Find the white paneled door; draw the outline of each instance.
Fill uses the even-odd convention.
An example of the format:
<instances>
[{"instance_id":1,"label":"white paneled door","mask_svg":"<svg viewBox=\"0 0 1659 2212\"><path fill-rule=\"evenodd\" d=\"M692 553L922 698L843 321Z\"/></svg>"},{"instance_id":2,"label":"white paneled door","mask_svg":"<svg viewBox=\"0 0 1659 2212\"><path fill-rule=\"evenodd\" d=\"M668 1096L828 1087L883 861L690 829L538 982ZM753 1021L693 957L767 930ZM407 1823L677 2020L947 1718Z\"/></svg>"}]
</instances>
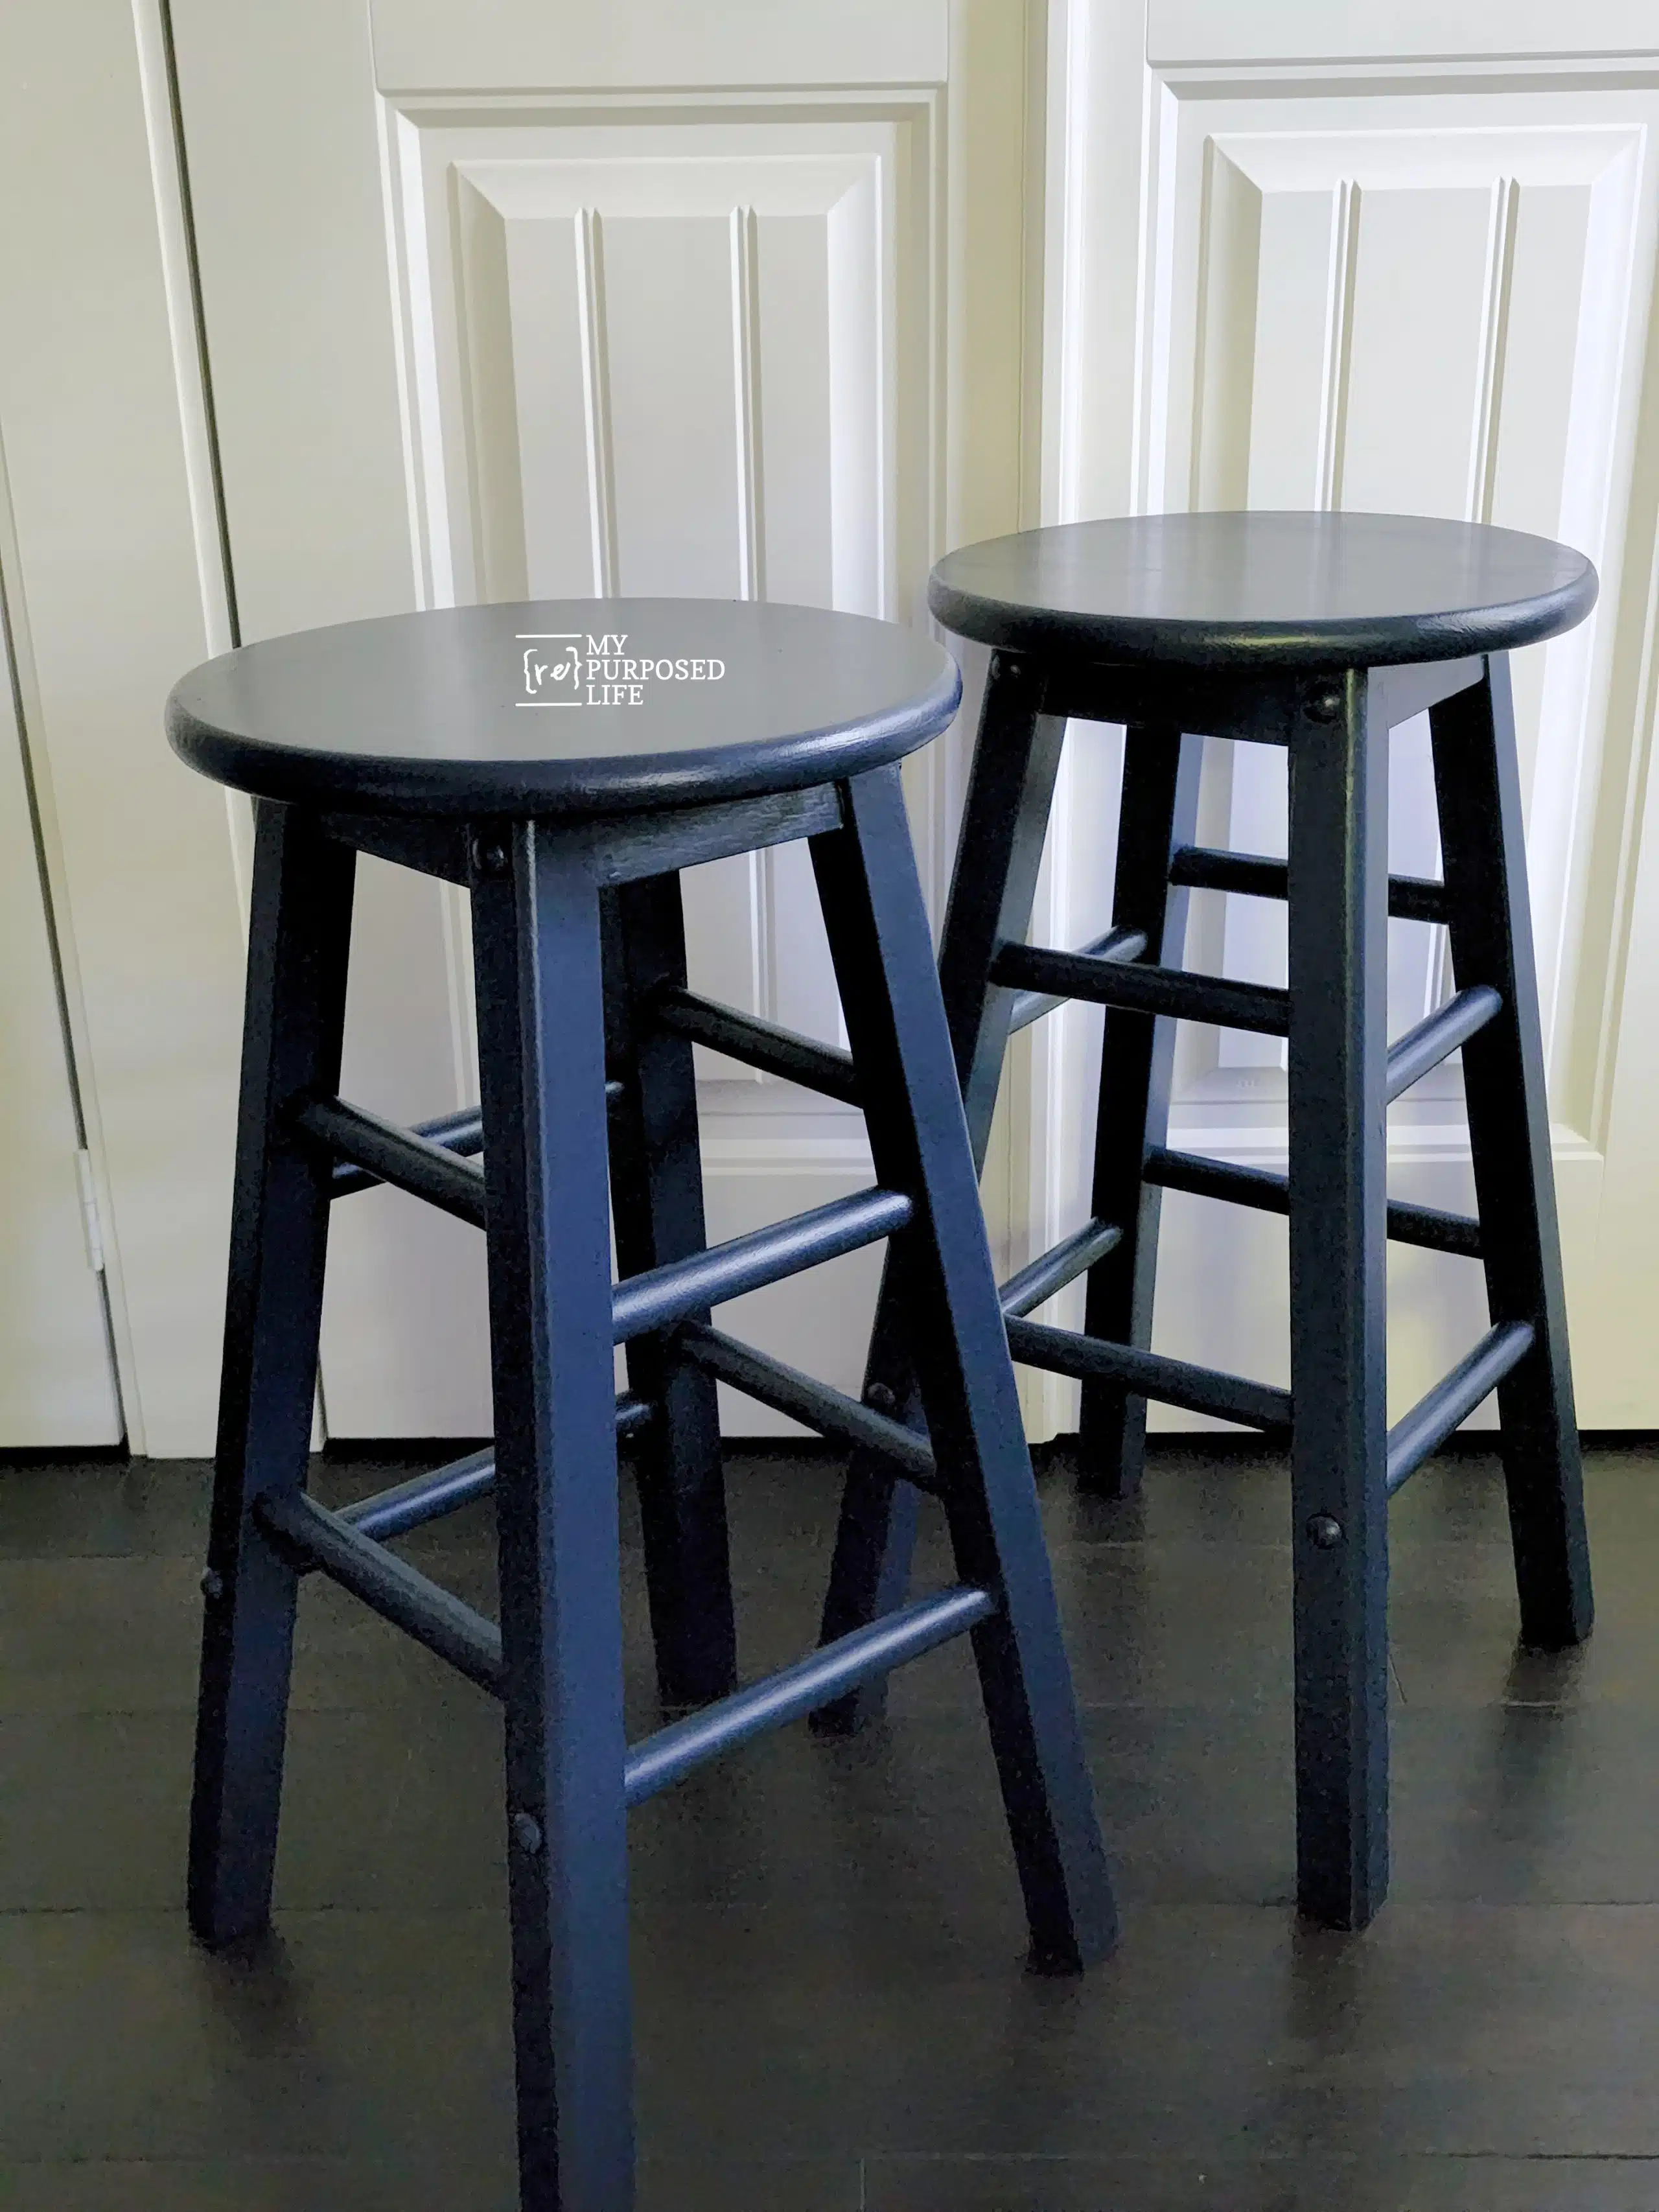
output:
<instances>
[{"instance_id":1,"label":"white paneled door","mask_svg":"<svg viewBox=\"0 0 1659 2212\"><path fill-rule=\"evenodd\" d=\"M173 0L172 21L235 606L242 639L408 607L591 592L768 598L915 621L927 566L950 535L986 534L1018 521L1027 25L1022 6L926 0L783 9L739 0L623 0L601 9L527 0L310 0L254 12ZM323 1394L331 1431L356 1436L483 1431L489 1426L482 1246L473 1231L380 1190L336 1212L325 1322ZM343 1089L377 1112L419 1120L477 1098L465 896L368 861L361 890ZM834 1041L841 1019L804 852L787 848L704 869L687 887L693 984L738 1006ZM868 1180L858 1116L706 1054L701 1068L711 1235L725 1237ZM858 1376L878 1257L860 1255L755 1300L737 1322L756 1340L842 1384ZM946 784L939 763L923 762L911 789L925 863L937 887ZM765 1428L771 1417L734 1400L738 1427Z\"/></svg>"},{"instance_id":2,"label":"white paneled door","mask_svg":"<svg viewBox=\"0 0 1659 2212\"><path fill-rule=\"evenodd\" d=\"M16 594L14 580L10 600L0 594L0 1449L107 1445L121 1440L122 1420L100 1279L103 1259L89 1158L79 1125L37 841L37 823L15 704L25 696L5 616ZM3 470L0 470L0 552L9 549Z\"/></svg>"},{"instance_id":3,"label":"white paneled door","mask_svg":"<svg viewBox=\"0 0 1659 2212\"><path fill-rule=\"evenodd\" d=\"M1549 14L1545 59L1542 11L1468 0L1432 9L1312 9L1298 0L1066 0L1056 22L1050 207L1046 510L1051 517L1241 507L1412 512L1486 521L1565 539L1591 555L1603 576L1601 607L1583 630L1515 657L1531 874L1581 1417L1588 1426L1659 1423L1659 1366L1650 1356L1659 1174L1654 1036L1659 1032L1658 870L1649 783L1656 590L1652 297L1659 198L1659 107L1651 16L1607 0ZM1285 1376L1284 1224L1184 1197L1168 1200L1156 1333L1162 1348L1279 1381ZM1184 1032L1173 1141L1233 1160L1283 1164L1283 1048L1267 1039ZM1437 1255L1392 1255L1391 1399L1408 1404L1484 1325L1477 1268ZM1090 1087L1090 1023L1079 1015L1043 1042L1031 1190L1039 1225L1070 1224ZM1100 924L1100 854L1115 734L1079 727L1071 745L1069 804L1054 855L1052 927L1081 939ZM1390 1176L1397 1194L1458 1206L1470 1196L1455 1068L1414 1091L1391 1117ZM1284 854L1283 757L1212 741L1206 766L1204 842ZM1191 963L1262 981L1284 981L1284 915L1258 902L1196 893ZM1408 725L1395 744L1389 834L1395 867L1432 874L1437 858L1424 729ZM1407 1027L1450 988L1441 931L1391 923L1391 1028Z\"/></svg>"}]
</instances>

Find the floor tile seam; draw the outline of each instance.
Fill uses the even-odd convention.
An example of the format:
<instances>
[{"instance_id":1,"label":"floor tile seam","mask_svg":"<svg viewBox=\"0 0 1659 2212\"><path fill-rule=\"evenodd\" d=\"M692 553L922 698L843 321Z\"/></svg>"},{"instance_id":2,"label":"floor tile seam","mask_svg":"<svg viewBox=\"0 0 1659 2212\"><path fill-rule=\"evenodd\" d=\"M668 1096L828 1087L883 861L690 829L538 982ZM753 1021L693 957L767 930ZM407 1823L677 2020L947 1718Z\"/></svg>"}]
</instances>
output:
<instances>
[{"instance_id":1,"label":"floor tile seam","mask_svg":"<svg viewBox=\"0 0 1659 2212\"><path fill-rule=\"evenodd\" d=\"M91 1719L159 1719L173 1716L192 1723L198 1708L193 1695L188 1703L122 1706L49 1704L36 1706L0 1705L0 1726L28 1721L63 1723ZM296 1697L289 1698L289 1716L356 1716L367 1721L404 1711L422 1701L416 1695L407 1698L389 1698L383 1703L350 1704L320 1703ZM492 1707L481 1708L486 1714Z\"/></svg>"},{"instance_id":2,"label":"floor tile seam","mask_svg":"<svg viewBox=\"0 0 1659 2212\"><path fill-rule=\"evenodd\" d=\"M1126 1537L1094 1537L1070 1534L1049 1537L1048 1549L1054 1560L1104 1552L1152 1556L1187 1552L1200 1553L1220 1551L1288 1556L1292 1548L1290 1538L1257 1537L1169 1532L1156 1534Z\"/></svg>"},{"instance_id":3,"label":"floor tile seam","mask_svg":"<svg viewBox=\"0 0 1659 2212\"><path fill-rule=\"evenodd\" d=\"M70 1566L123 1563L139 1565L171 1565L185 1568L198 1567L205 1547L205 1536L201 1546L188 1551L95 1550L70 1550L58 1547L45 1550L6 1550L0 1553L0 1571L51 1565Z\"/></svg>"},{"instance_id":4,"label":"floor tile seam","mask_svg":"<svg viewBox=\"0 0 1659 2212\"><path fill-rule=\"evenodd\" d=\"M0 2173L53 2172L64 2170L106 2172L110 2173L194 2172L239 2169L298 2169L361 2166L377 2172L401 2172L404 2168L368 2154L323 2152L250 2152L241 2151L189 2156L117 2157L98 2155L26 2156L0 2158ZM453 2160L453 2170L463 2172L495 2164L510 2168L510 2154L495 2160ZM407 2169L410 2173L432 2172L431 2160L411 2160ZM440 2166L440 2173L451 2169Z\"/></svg>"},{"instance_id":5,"label":"floor tile seam","mask_svg":"<svg viewBox=\"0 0 1659 2212\"><path fill-rule=\"evenodd\" d=\"M1608 1712L1626 1715L1638 1712L1659 1723L1659 1689L1638 1696L1527 1699L1425 1695L1419 1687L1395 1696L1395 1711L1408 1709L1412 1717L1492 1716L1511 1711L1537 1712L1573 1720ZM1181 1698L1164 1699L1081 1693L1077 1699L1080 1710L1133 1711L1176 1715L1253 1711L1283 1703L1287 1717L1290 1711L1288 1686L1276 1682L1255 1695L1229 1699ZM894 1725L946 1719L982 1723L982 1712L964 1700L959 1706L918 1700L903 1700L891 1717Z\"/></svg>"},{"instance_id":6,"label":"floor tile seam","mask_svg":"<svg viewBox=\"0 0 1659 2212\"><path fill-rule=\"evenodd\" d=\"M1534 1897L1503 1899L1463 1895L1451 1890L1419 1893L1402 1885L1393 1901L1400 1908L1420 1911L1518 1911L1551 1915L1583 1911L1652 1912L1659 1910L1659 1891L1651 1894ZM365 1922L402 1918L468 1921L484 1909L459 1898L452 1903L372 1906L351 1904L304 1904L278 1909L277 1922L302 1918L322 1924L348 1917ZM0 1904L0 1925L42 1922L115 1922L183 1917L184 1905L76 1904ZM635 1886L632 1902L641 1913L771 1914L782 1907L800 1910L789 1892L715 1899L687 1897L640 1883ZM1293 1892L1227 1900L1194 1900L1157 1888L1141 1889L1131 1882L1126 1900L1136 1918L1193 1909L1247 1912L1288 1912L1296 1906ZM863 1899L826 1900L805 1910L805 1925L821 1929L863 1919ZM1108 1837L1108 1850L1118 1862L1130 1857L1121 1840ZM505 1874L504 1858L482 1869L486 1877L498 1880Z\"/></svg>"},{"instance_id":7,"label":"floor tile seam","mask_svg":"<svg viewBox=\"0 0 1659 2212\"><path fill-rule=\"evenodd\" d=\"M1659 2166L1659 2154L1607 2151L1419 2150L1388 2152L1265 2148L1249 2152L1196 2152L1174 2156L1160 2151L1085 2152L1015 2152L895 2150L869 2149L860 2154L866 2166L889 2164L988 2166L1141 2166L1161 2170L1171 2166L1249 2166L1325 2164L1370 2167L1381 2159L1401 2162L1538 2164L1624 2164Z\"/></svg>"},{"instance_id":8,"label":"floor tile seam","mask_svg":"<svg viewBox=\"0 0 1659 2212\"><path fill-rule=\"evenodd\" d=\"M1659 1914L1659 1899L1589 1899L1425 1897L1397 1891L1387 1903L1387 1917L1361 1933L1326 1929L1310 1923L1304 1932L1358 1951L1379 1949L1402 1921L1480 1917L1512 1921L1522 1916L1558 1921L1568 1916ZM1144 1928L1152 1923L1247 1923L1266 1915L1300 1923L1293 1893L1288 1888L1282 1897L1243 1899L1143 1894L1134 1905L1135 1923ZM802 1910L798 1898L787 1892L776 1897L728 1899L652 1898L651 1902L682 1916L769 1915ZM441 1909L410 1907L405 1915L396 1908L337 1907L366 1919L452 1916ZM325 1918L331 1908L295 1907L286 1917ZM833 1899L826 1908L838 1918L844 1917L844 1907ZM473 1907L455 1907L453 1914L472 1914ZM122 1908L111 1908L109 1917L118 1917ZM277 1922L285 1917L279 1906Z\"/></svg>"},{"instance_id":9,"label":"floor tile seam","mask_svg":"<svg viewBox=\"0 0 1659 2212\"><path fill-rule=\"evenodd\" d=\"M312 1905L284 1906L278 1902L270 1928L278 1936L296 1924L324 1926L349 1920L367 1926L398 1923L478 1924L495 1929L505 1926L501 1905ZM90 1926L118 1924L138 1928L185 1928L185 1907L182 1899L176 1906L72 1905L60 1907L0 1907L0 1928L21 1923L84 1922ZM191 1950L204 1960L258 1965L263 1946L246 1951L234 1946L220 1952L210 1951L191 1935ZM715 1907L711 1910L744 1910L744 1906ZM674 1903L674 1911L696 1909Z\"/></svg>"},{"instance_id":10,"label":"floor tile seam","mask_svg":"<svg viewBox=\"0 0 1659 2212\"><path fill-rule=\"evenodd\" d=\"M60 1545L46 1548L0 1549L0 1569L50 1565L75 1565L123 1563L170 1565L198 1570L208 1542L205 1523L199 1537L187 1547L170 1546L158 1549L70 1548ZM494 1566L497 1554L493 1542L451 1540L400 1545L402 1557L456 1559Z\"/></svg>"},{"instance_id":11,"label":"floor tile seam","mask_svg":"<svg viewBox=\"0 0 1659 2212\"><path fill-rule=\"evenodd\" d=\"M1103 2165L1157 2167L1237 2164L1292 2166L1309 2163L1370 2166L1381 2156L1402 2161L1480 2162L1495 2160L1508 2163L1555 2162L1620 2162L1659 2164L1659 2157L1630 2153L1523 2153L1421 2150L1390 2152L1263 2148L1251 2151L1194 2152L1176 2155L1160 2151L1007 2152L947 2152L878 2150L864 2153L866 2163L1003 2165Z\"/></svg>"}]
</instances>

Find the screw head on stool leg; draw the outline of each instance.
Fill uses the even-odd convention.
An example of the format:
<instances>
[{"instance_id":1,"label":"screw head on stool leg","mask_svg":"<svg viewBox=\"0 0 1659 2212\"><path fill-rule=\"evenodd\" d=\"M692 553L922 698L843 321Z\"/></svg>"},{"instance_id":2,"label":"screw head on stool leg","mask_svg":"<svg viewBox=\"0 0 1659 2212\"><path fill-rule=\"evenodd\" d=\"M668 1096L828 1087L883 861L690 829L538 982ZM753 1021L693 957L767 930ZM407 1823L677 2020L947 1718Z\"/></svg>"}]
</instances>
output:
<instances>
[{"instance_id":1,"label":"screw head on stool leg","mask_svg":"<svg viewBox=\"0 0 1659 2212\"><path fill-rule=\"evenodd\" d=\"M1308 700L1306 709L1309 718L1316 722L1328 724L1335 722L1342 713L1344 701L1341 690L1333 686L1326 686L1314 692Z\"/></svg>"},{"instance_id":2,"label":"screw head on stool leg","mask_svg":"<svg viewBox=\"0 0 1659 2212\"><path fill-rule=\"evenodd\" d=\"M1335 1548L1342 1543L1345 1534L1342 1525L1334 1516L1328 1514L1316 1514L1307 1522L1307 1535L1316 1547L1328 1550Z\"/></svg>"},{"instance_id":3,"label":"screw head on stool leg","mask_svg":"<svg viewBox=\"0 0 1659 2212\"><path fill-rule=\"evenodd\" d=\"M527 1856L533 1857L538 1856L543 1847L543 1830L534 1816L521 1811L514 1814L510 1824L513 1840L515 1845Z\"/></svg>"}]
</instances>

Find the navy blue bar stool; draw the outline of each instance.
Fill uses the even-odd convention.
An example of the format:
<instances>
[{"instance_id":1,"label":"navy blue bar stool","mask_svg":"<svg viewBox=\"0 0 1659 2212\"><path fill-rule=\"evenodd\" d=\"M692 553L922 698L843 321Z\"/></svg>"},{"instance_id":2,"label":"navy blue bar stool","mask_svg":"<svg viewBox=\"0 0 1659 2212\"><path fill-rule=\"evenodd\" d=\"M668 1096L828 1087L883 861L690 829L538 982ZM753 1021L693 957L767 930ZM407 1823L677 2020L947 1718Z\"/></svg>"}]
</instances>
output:
<instances>
[{"instance_id":1,"label":"navy blue bar stool","mask_svg":"<svg viewBox=\"0 0 1659 2212\"><path fill-rule=\"evenodd\" d=\"M1290 1441L1294 1571L1298 1899L1308 1915L1342 1929L1364 1926L1388 1887L1387 1512L1389 1498L1496 1386L1524 1642L1553 1649L1586 1637L1593 1615L1554 1204L1507 653L1581 622L1595 600L1595 569L1569 548L1492 527L1378 515L1208 514L1111 520L1042 530L963 549L933 572L929 604L947 629L994 648L940 959L943 988L975 1154L981 1164L1009 1035L1072 999L1106 1007L1090 1220L1003 1289L1016 1359L1082 1380L1079 1455L1084 1481L1109 1497L1139 1486L1148 1398L1226 1418ZM1167 1187L1290 1216L1291 1388L1287 1391L1156 1354L1150 1346L1160 1194ZM1066 720L1127 726L1111 929L1076 952L1025 943ZM1182 1018L1289 1037L1289 1178L1169 1149L1173 1026ZM1483 1261L1490 1331L1391 1431L1386 1424L1384 1254L1388 1237ZM1461 1048L1479 1218L1387 1200L1387 1103ZM835 1638L902 1601L908 1577L915 1499L872 1455L852 1467L823 1627ZM1197 844L1200 741L1207 733L1289 749L1289 863ZM1288 902L1288 990L1226 981L1181 968L1187 890L1200 886ZM1389 877L1387 848L1389 730L1429 711L1443 880ZM1388 915L1446 923L1458 988L1447 1004L1392 1044L1385 1033ZM903 1299L891 1261L870 1365L871 1388L910 1413ZM1024 1317L1079 1275L1087 1275L1085 1328L1071 1333ZM819 1727L855 1726L869 1692L825 1710Z\"/></svg>"},{"instance_id":2,"label":"navy blue bar stool","mask_svg":"<svg viewBox=\"0 0 1659 2212\"><path fill-rule=\"evenodd\" d=\"M960 679L940 648L890 624L799 608L680 601L604 601L465 609L356 623L245 647L186 677L168 704L172 743L202 773L256 795L257 841L225 1352L206 1599L190 1863L191 1924L214 1947L255 1934L270 1917L297 1581L325 1573L503 1701L522 2203L527 2212L625 2212L633 2197L625 1811L708 1758L966 1632L972 1639L1037 1966L1073 1971L1109 1948L1114 1911L899 781L899 761L950 722ZM380 1181L488 1231L495 1449L339 1513L305 1492L329 1207L334 1199ZM737 1687L714 1391L717 1377L837 1437L883 1452L943 1502L957 1577L751 1686ZM409 1131L337 1097L355 858L362 850L467 886L472 895L482 1111ZM691 1054L696 1041L864 1106L878 1181L871 1189L709 1249L704 1236ZM678 870L797 837L809 840L852 1048L832 1050L703 1000L688 990ZM882 1238L902 1255L912 1296L910 1353L930 1439L716 1330L714 1305ZM635 1435L659 1680L677 1718L632 1748L623 1735L617 1436ZM392 1538L493 1486L500 1526L500 1627L400 1560ZM629 1389L615 1397L612 1346L628 1346ZM611 1279L611 1211L623 1279Z\"/></svg>"}]
</instances>

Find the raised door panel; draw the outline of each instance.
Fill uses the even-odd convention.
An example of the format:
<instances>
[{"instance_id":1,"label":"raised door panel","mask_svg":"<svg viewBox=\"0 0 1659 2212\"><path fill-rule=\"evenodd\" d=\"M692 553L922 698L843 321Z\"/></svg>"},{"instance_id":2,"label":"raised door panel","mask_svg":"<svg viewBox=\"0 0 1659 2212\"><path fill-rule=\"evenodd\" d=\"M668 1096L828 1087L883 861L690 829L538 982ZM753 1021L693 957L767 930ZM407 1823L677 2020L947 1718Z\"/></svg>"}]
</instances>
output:
<instances>
[{"instance_id":1,"label":"raised door panel","mask_svg":"<svg viewBox=\"0 0 1659 2212\"><path fill-rule=\"evenodd\" d=\"M771 598L880 615L890 609L897 510L921 489L913 452L908 486L896 484L892 452L897 127L892 125L563 126L506 121L489 129L405 118L397 137L402 276L417 481L430 490L422 509L422 561L434 597L499 599L562 593ZM717 864L687 878L688 932L697 986L743 1009L835 1039L841 1024L805 855L788 849ZM751 1110L784 1091L702 1054L702 1072Z\"/></svg>"},{"instance_id":2,"label":"raised door panel","mask_svg":"<svg viewBox=\"0 0 1659 2212\"><path fill-rule=\"evenodd\" d=\"M1176 294L1174 360L1192 359L1190 392L1178 368L1171 378L1166 486L1170 503L1413 512L1485 520L1566 538L1606 556L1605 501L1613 448L1617 363L1627 286L1595 281L1628 261L1638 140L1631 129L1579 128L1216 131L1201 110L1187 119L1175 253L1192 276ZM1517 701L1532 817L1532 854L1547 1012L1553 1012L1568 941L1571 827L1581 813L1588 635L1516 657ZM1229 785L1228 802L1210 801L1239 848L1283 852L1284 760L1258 748L1218 749L1212 775ZM1420 874L1437 866L1425 729L1410 726L1396 741L1392 811L1395 866ZM1234 898L1200 921L1200 942L1237 975L1283 981L1283 912ZM1391 929L1391 1026L1396 1031L1431 1008L1449 986L1442 932L1398 922ZM1212 1047L1214 1067L1283 1066L1280 1042L1227 1035ZM1456 1095L1451 1073L1416 1101ZM1546 672L1553 665L1548 719L1543 720Z\"/></svg>"}]
</instances>

